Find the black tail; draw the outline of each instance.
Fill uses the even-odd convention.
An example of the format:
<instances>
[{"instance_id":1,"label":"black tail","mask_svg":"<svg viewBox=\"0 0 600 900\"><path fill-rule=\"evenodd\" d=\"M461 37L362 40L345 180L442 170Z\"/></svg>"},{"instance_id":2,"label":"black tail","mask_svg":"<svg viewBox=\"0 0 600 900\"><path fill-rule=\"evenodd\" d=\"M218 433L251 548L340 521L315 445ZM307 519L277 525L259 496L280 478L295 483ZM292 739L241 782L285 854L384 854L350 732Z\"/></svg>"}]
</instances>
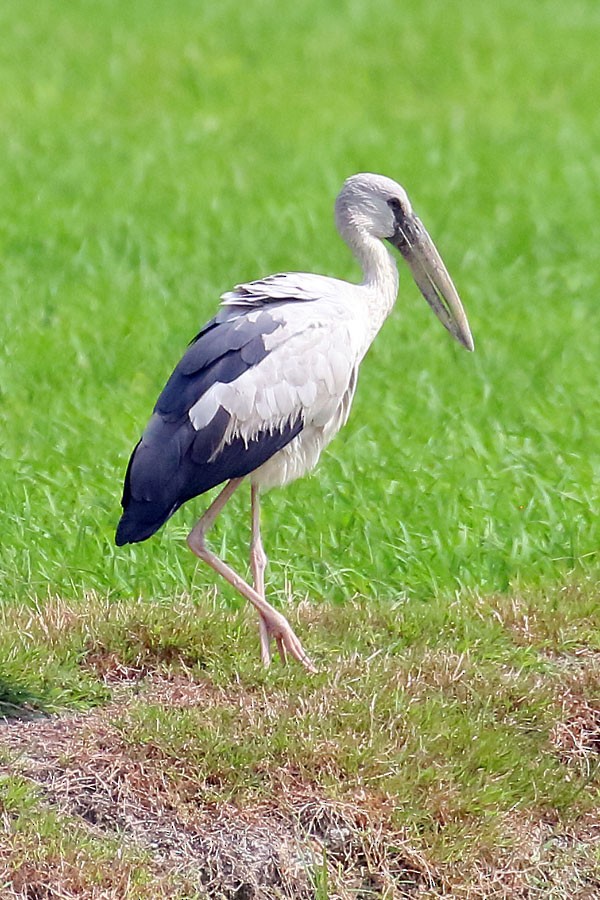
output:
<instances>
[{"instance_id":1,"label":"black tail","mask_svg":"<svg viewBox=\"0 0 600 900\"><path fill-rule=\"evenodd\" d=\"M144 541L153 535L170 517L177 510L178 505L165 512L159 513L154 505L146 501L138 501L130 499L118 524L115 537L116 546Z\"/></svg>"},{"instance_id":2,"label":"black tail","mask_svg":"<svg viewBox=\"0 0 600 900\"><path fill-rule=\"evenodd\" d=\"M165 441L165 448L153 444L147 430L132 452L126 472L122 500L123 512L116 531L115 542L117 546L146 540L156 532L180 506L182 501L178 498L177 481L172 475L176 472L179 453L178 445L173 452L169 441ZM156 416L152 420L155 430L162 425ZM176 428L167 426L165 430L176 433Z\"/></svg>"},{"instance_id":3,"label":"black tail","mask_svg":"<svg viewBox=\"0 0 600 900\"><path fill-rule=\"evenodd\" d=\"M237 435L224 444L224 438L232 415L221 406L209 423L197 432L190 419L186 409L180 418L155 412L131 456L126 474L122 501L123 513L116 532L116 542L118 546L145 540L155 533L185 502L232 478L244 477L259 467L292 440L302 430L303 422L300 416L275 429L266 428L250 439Z\"/></svg>"}]
</instances>

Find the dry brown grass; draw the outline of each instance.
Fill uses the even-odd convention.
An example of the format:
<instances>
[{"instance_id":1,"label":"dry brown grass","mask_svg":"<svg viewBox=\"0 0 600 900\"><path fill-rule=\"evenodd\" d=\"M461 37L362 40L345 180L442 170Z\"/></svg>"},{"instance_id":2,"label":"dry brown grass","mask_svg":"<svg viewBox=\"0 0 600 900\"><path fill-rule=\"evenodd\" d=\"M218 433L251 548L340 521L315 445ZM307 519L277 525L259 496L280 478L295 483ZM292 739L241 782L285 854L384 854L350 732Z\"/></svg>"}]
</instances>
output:
<instances>
[{"instance_id":1,"label":"dry brown grass","mask_svg":"<svg viewBox=\"0 0 600 900\"><path fill-rule=\"evenodd\" d=\"M257 693L223 688L185 676L145 676L115 664L105 670L116 691L113 703L90 713L4 724L1 742L12 758L3 770L31 780L41 790L44 802L96 835L106 835L149 856L155 879L155 894L131 884L131 862L116 860L94 886L76 861L39 855L39 859L19 859L18 846L3 854L5 882L15 898L94 898L166 897L183 878L198 893L170 895L233 898L365 898L452 897L463 900L570 898L589 900L600 896L600 883L592 861L600 849L600 819L590 816L576 829L558 829L552 818L514 813L506 816L504 830L518 833L518 842L485 858L434 865L392 822L389 803L375 792L357 790L344 800L334 800L296 771L283 767L273 773L272 797L241 806L233 802L206 803L197 793L198 776L156 755L137 755L112 722L128 707L145 702L181 709L244 704L249 723L259 724ZM555 728L556 746L569 763L598 749L581 735L589 726L583 724L575 743L571 701L565 699L565 710L571 715ZM440 677L449 684L460 678L461 658L449 659ZM327 893L318 894L318 884L327 885Z\"/></svg>"},{"instance_id":2,"label":"dry brown grass","mask_svg":"<svg viewBox=\"0 0 600 900\"><path fill-rule=\"evenodd\" d=\"M600 898L600 817L585 794L597 790L600 750L600 653L580 645L561 650L554 622L526 598L502 598L477 608L483 620L491 613L519 649L489 661L472 647L460 651L446 644L381 650L398 640L396 613L352 603L343 609L302 604L302 616L314 640L340 641L334 665L313 680L275 667L268 677L255 665L244 613L228 615L214 605L201 608L182 597L167 608L143 603L109 603L91 594L84 606L51 599L39 607L14 609L8 623L24 654L42 646L59 668L49 672L58 681L65 652L78 661L71 668L112 700L90 712L7 722L0 733L2 774L36 787L40 827L15 827L14 815L5 815L0 843L0 898L179 898L361 898L423 898L561 900ZM502 737L501 751L522 733L534 734L536 743L524 747L550 763L548 778L577 784L577 812L560 816L546 800L498 804L493 824L484 837L476 829L489 827L476 805L477 769L461 769L460 752L465 740ZM412 800L422 805L429 836L421 841L416 818L406 827L397 811ZM55 832L74 836L67 845L43 825L48 812L60 817ZM235 752L245 742L253 745L246 757ZM360 651L350 634L360 628ZM494 787L494 771L480 784ZM446 754L454 755L453 766L444 768ZM415 779L399 801L407 778ZM433 717L429 722L420 715L427 708ZM519 752L509 766L521 763ZM416 781L424 769L428 780Z\"/></svg>"},{"instance_id":3,"label":"dry brown grass","mask_svg":"<svg viewBox=\"0 0 600 900\"><path fill-rule=\"evenodd\" d=\"M263 801L243 809L232 803L206 805L198 802L194 785L186 782L185 772L165 767L161 759L136 759L111 723L111 716L123 710L123 691L118 702L94 713L5 725L2 744L15 755L10 770L28 778L43 789L43 796L62 813L83 820L96 830L120 836L150 853L159 867L193 879L211 897L313 897L320 869L326 868L332 896L351 898L368 889L366 896L411 896L421 887L432 887L437 879L424 858L411 849L404 837L386 825L384 811L377 811L365 796L357 796L353 802L335 802L323 796L313 785L302 783L293 772L281 773L279 802ZM152 678L143 687L144 692L153 702L182 707L228 702L224 692L189 680ZM13 877L15 885L32 877L30 867L22 865Z\"/></svg>"}]
</instances>

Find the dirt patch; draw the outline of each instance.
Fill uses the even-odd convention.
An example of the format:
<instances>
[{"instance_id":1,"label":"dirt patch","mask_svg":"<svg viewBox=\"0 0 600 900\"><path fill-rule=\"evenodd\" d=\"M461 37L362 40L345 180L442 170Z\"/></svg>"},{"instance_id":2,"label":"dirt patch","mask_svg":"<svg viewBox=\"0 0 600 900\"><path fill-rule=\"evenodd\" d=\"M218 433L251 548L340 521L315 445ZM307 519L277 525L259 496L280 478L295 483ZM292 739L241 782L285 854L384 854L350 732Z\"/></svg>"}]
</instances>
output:
<instances>
[{"instance_id":1,"label":"dirt patch","mask_svg":"<svg viewBox=\"0 0 600 900\"><path fill-rule=\"evenodd\" d=\"M600 652L582 649L568 655L554 655L550 657L560 673L556 686L556 705L561 712L550 734L550 739L562 762L569 766L576 768L587 777L591 777L600 766Z\"/></svg>"},{"instance_id":2,"label":"dirt patch","mask_svg":"<svg viewBox=\"0 0 600 900\"><path fill-rule=\"evenodd\" d=\"M551 815L508 812L500 831L517 839L489 857L432 865L392 823L392 801L358 790L346 801L333 800L299 773L283 767L273 774L273 789L267 798L258 794L239 807L216 785L213 799L199 788L202 778L174 758L149 753L128 743L115 723L134 704L148 703L170 709L245 707L252 710L261 692L245 695L241 686L224 687L182 675L160 676L141 667L125 667L116 658L105 666L104 677L114 696L110 704L89 713L0 724L0 743L7 761L0 770L34 781L47 803L95 835L115 837L124 846L140 848L149 855L157 872L182 879L193 887L189 897L203 896L225 900L272 900L291 897L297 900L362 900L442 897L472 900L599 900L600 876L597 863L600 840L600 819L590 814L573 829L561 828ZM599 709L589 698L590 666L569 665L562 697L562 715L552 734L553 745L566 765L595 766L599 753ZM18 898L87 896L74 890L72 894L41 890L59 876L60 868L43 870L24 863L11 875ZM458 658L447 669L449 683L454 684L463 669ZM120 898L119 892L97 896Z\"/></svg>"},{"instance_id":3,"label":"dirt patch","mask_svg":"<svg viewBox=\"0 0 600 900\"><path fill-rule=\"evenodd\" d=\"M40 787L47 801L61 812L76 818L97 832L115 834L146 849L163 868L171 868L191 879L207 896L248 900L255 898L315 898L319 883L327 884L330 898L414 897L435 887L439 880L423 858L409 847L405 839L386 825L384 815L377 816L366 802L335 802L323 796L315 787L300 783L291 772L282 788L280 802L258 800L242 809L230 802L206 803L186 781L185 773L171 770L160 760L134 757L111 721L131 698L142 693L154 702L182 707L223 702L222 690L182 678L168 680L156 677L135 681L137 673L122 671L117 701L93 713L3 724L0 743L14 756L14 762L5 767L32 780Z\"/></svg>"},{"instance_id":4,"label":"dirt patch","mask_svg":"<svg viewBox=\"0 0 600 900\"><path fill-rule=\"evenodd\" d=\"M554 727L551 734L551 741L556 748L562 760L569 765L575 765L588 776L592 776L594 772L600 765L600 701L590 701L580 696L574 695L568 692L563 699L563 717Z\"/></svg>"}]
</instances>

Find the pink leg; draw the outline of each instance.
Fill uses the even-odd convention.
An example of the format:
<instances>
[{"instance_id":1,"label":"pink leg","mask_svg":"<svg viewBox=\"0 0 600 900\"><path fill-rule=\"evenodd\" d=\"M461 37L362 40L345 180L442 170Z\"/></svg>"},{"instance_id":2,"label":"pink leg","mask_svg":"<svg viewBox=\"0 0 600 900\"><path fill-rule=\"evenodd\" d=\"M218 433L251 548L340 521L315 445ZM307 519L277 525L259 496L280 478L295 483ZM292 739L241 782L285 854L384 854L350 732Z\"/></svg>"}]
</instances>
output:
<instances>
[{"instance_id":1,"label":"pink leg","mask_svg":"<svg viewBox=\"0 0 600 900\"><path fill-rule=\"evenodd\" d=\"M243 477L229 481L186 538L188 545L193 552L224 578L257 609L261 620L261 655L266 666L270 660L270 651L265 656L265 641L267 649L270 637L276 640L281 658L285 662L287 652L310 672L315 672L316 670L285 617L271 606L261 594L249 585L229 566L207 547L205 539L207 532L232 495L242 482ZM264 593L264 565L260 563L260 552L257 556L258 561L254 577L259 577L258 586L262 584ZM262 556L267 561L258 535L259 543ZM253 527L254 525L254 510L259 508L253 501Z\"/></svg>"},{"instance_id":2,"label":"pink leg","mask_svg":"<svg viewBox=\"0 0 600 900\"><path fill-rule=\"evenodd\" d=\"M260 526L259 489L252 483L251 490L252 524L252 534L250 550L250 564L252 572L254 589L265 600L265 592L264 573L268 562L261 539ZM259 629L261 649L261 657L265 666L269 666L271 660L270 639L268 626L260 612L259 614ZM279 647L280 654L285 660L285 648Z\"/></svg>"}]
</instances>

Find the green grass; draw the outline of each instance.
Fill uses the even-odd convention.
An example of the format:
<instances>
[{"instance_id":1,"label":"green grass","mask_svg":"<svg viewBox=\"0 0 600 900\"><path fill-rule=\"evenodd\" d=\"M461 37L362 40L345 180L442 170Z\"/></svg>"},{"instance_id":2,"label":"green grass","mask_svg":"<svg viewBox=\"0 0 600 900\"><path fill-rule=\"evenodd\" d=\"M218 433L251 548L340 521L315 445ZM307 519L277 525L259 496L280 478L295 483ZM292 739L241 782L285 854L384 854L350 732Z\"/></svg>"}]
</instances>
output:
<instances>
[{"instance_id":1,"label":"green grass","mask_svg":"<svg viewBox=\"0 0 600 900\"><path fill-rule=\"evenodd\" d=\"M165 597L206 584L180 538L204 504L192 504L151 544L117 551L112 545L122 475L131 449L167 375L200 323L213 313L219 294L237 281L288 268L356 276L354 265L332 227L331 203L344 176L361 169L380 170L402 180L440 247L464 298L478 346L474 357L454 346L423 303L405 271L397 308L364 364L352 419L313 477L267 498L265 528L275 588L289 575L298 591L339 601L354 593L423 596L467 587L484 591L563 578L566 572L597 573L600 411L597 384L598 274L600 129L594 111L599 76L592 62L598 25L593 5L546 3L530 11L507 1L492 15L474 5L450 5L439 17L427 2L398 14L395 4L380 2L371 17L358 5L306 4L289 18L273 17L269 3L239 15L225 4L208 14L191 4L102 4L74 3L61 12L43 2L23 17L4 10L3 123L7 153L0 177L4 210L1 226L4 353L1 364L3 445L1 498L6 515L0 569L6 595L21 598L53 592L72 599L85 590ZM238 556L246 544L236 506L225 518L221 534Z\"/></svg>"},{"instance_id":2,"label":"green grass","mask_svg":"<svg viewBox=\"0 0 600 900\"><path fill-rule=\"evenodd\" d=\"M113 543L124 467L160 389L193 333L213 314L220 294L236 282L287 269L359 277L332 224L332 203L343 179L356 171L382 172L401 181L441 251L468 311L477 347L472 356L453 343L431 314L404 268L397 307L363 364L353 414L312 477L264 497L264 528L270 593L283 604L289 582L295 598L312 597L318 623L303 639L324 666L382 650L352 704L317 725L340 752L326 789L361 772L367 791L382 780L388 752L395 758L385 790L397 798L393 821L415 832L439 859L460 856L481 823L480 848L493 844L497 818L515 808L551 815L583 814L589 795L546 744L558 716L555 659L598 652L600 566L600 393L598 389L600 246L599 12L592 0L445 4L308 0L289 9L265 0L251 5L78 0L59 6L45 1L0 9L1 260L0 275L0 503L4 512L0 559L0 702L3 710L81 708L105 703L110 691L100 676L110 654L143 674L167 665L226 683L314 695L329 676L308 685L302 672L259 674L237 597L219 584L222 605L206 598L214 579L188 552L183 538L209 498L189 503L151 542L118 550ZM175 753L194 767L215 724L163 710L152 724L161 753ZM414 700L405 684L385 695L390 663L405 673L465 654L468 688L437 689ZM294 733L262 732L246 751L280 765L312 766L313 721L299 719ZM240 494L215 527L214 546L245 570L248 540L248 498ZM382 722L397 715L417 743L370 745L363 706L372 688ZM124 719L132 741L147 746L147 709L139 707L136 724ZM230 757L236 724L219 720L223 741L210 758ZM534 696L538 678L544 686L530 709L519 706L516 695ZM357 730L341 740L348 718Z\"/></svg>"}]
</instances>

